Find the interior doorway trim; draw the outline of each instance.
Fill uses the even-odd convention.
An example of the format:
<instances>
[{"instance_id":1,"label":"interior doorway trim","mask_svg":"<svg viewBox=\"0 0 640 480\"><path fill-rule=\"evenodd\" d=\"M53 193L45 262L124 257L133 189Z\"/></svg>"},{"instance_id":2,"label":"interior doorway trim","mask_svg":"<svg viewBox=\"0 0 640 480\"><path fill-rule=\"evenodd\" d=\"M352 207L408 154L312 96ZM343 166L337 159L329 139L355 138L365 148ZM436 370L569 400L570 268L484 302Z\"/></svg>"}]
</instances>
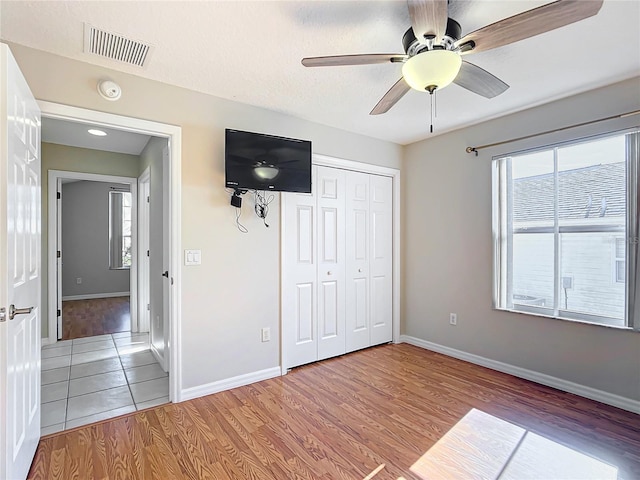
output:
<instances>
[{"instance_id":1,"label":"interior doorway trim","mask_svg":"<svg viewBox=\"0 0 640 480\"><path fill-rule=\"evenodd\" d=\"M392 318L392 338L394 343L400 343L400 321L401 277L401 259L400 255L401 235L400 211L401 203L401 173L399 169L360 162L319 154L312 154L312 165L324 166L390 177L392 178L393 198L392 213L393 217L392 252L392 299L393 303ZM282 375L287 374L286 363L286 348L284 344L284 335L282 323L282 304L284 300L284 287L282 274L280 280L281 322L280 334L281 350L280 366ZM281 233L281 239L287 234L284 218L285 203L281 200ZM282 260L285 256L284 248L285 242L281 240L281 270L282 268Z\"/></svg>"},{"instance_id":2,"label":"interior doorway trim","mask_svg":"<svg viewBox=\"0 0 640 480\"><path fill-rule=\"evenodd\" d=\"M55 343L62 332L58 319L57 311L58 292L61 287L57 267L58 233L61 206L56 198L59 180L65 179L124 184L129 185L132 198L132 263L129 274L130 282L130 303L131 331L138 330L138 322L137 307L138 297L137 280L138 274L137 270L139 257L136 249L138 232L137 223L137 179L133 177L128 177L55 170L49 170L48 177L48 249L48 334L49 343Z\"/></svg>"},{"instance_id":3,"label":"interior doorway trim","mask_svg":"<svg viewBox=\"0 0 640 480\"><path fill-rule=\"evenodd\" d=\"M181 225L181 127L157 122L65 105L44 101L37 101L44 117L95 125L158 137L167 138L170 151L170 209L169 213L170 231L170 277L172 284L170 289L169 332L169 345L170 377L169 393L170 401L175 402L181 401L182 370L181 339L181 277L180 262L181 241L180 237Z\"/></svg>"},{"instance_id":4,"label":"interior doorway trim","mask_svg":"<svg viewBox=\"0 0 640 480\"><path fill-rule=\"evenodd\" d=\"M150 333L150 285L149 256L148 256L150 236L150 215L148 198L150 194L150 166L148 166L138 178L138 250L140 255L138 265L138 287L137 294L138 304L138 331Z\"/></svg>"}]
</instances>

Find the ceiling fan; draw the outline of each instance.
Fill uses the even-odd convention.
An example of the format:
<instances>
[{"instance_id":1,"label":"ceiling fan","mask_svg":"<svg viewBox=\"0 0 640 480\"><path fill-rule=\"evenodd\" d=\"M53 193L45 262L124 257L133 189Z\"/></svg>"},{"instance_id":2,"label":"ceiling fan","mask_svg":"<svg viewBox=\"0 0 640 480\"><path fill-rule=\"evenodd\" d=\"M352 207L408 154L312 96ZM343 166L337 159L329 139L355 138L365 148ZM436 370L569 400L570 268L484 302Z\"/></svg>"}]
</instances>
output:
<instances>
[{"instance_id":1,"label":"ceiling fan","mask_svg":"<svg viewBox=\"0 0 640 480\"><path fill-rule=\"evenodd\" d=\"M568 25L595 15L599 12L604 0L559 0L498 21L461 37L462 30L460 24L448 16L448 0L407 0L411 22L411 26L404 34L401 40L406 54L364 54L312 57L302 58L302 64L307 67L359 65L390 63L402 63L402 76L389 90L372 110L369 115L385 114L412 88L432 94L453 82L466 89L487 98L494 98L510 87L500 79L478 66L463 59L468 54L490 50Z\"/></svg>"}]
</instances>

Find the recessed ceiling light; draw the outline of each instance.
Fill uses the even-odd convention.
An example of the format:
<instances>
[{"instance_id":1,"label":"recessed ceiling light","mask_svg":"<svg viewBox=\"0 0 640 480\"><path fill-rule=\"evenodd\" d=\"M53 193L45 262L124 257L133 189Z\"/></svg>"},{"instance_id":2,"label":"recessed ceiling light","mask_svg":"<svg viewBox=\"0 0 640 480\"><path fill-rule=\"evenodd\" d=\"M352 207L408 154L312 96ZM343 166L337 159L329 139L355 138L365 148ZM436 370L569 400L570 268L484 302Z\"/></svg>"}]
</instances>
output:
<instances>
[{"instance_id":1,"label":"recessed ceiling light","mask_svg":"<svg viewBox=\"0 0 640 480\"><path fill-rule=\"evenodd\" d=\"M107 134L107 133L101 130L97 129L90 129L89 128L88 133L96 136L106 136Z\"/></svg>"}]
</instances>

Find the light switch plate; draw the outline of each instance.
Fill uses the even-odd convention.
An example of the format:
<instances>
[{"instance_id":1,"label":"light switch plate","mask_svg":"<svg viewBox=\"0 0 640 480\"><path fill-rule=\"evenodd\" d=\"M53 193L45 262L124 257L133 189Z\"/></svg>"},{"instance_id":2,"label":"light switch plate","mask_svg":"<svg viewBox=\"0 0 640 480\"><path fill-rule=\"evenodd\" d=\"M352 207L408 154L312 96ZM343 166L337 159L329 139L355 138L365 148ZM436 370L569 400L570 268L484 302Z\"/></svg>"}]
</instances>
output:
<instances>
[{"instance_id":1,"label":"light switch plate","mask_svg":"<svg viewBox=\"0 0 640 480\"><path fill-rule=\"evenodd\" d=\"M201 265L201 250L184 250L184 266Z\"/></svg>"}]
</instances>

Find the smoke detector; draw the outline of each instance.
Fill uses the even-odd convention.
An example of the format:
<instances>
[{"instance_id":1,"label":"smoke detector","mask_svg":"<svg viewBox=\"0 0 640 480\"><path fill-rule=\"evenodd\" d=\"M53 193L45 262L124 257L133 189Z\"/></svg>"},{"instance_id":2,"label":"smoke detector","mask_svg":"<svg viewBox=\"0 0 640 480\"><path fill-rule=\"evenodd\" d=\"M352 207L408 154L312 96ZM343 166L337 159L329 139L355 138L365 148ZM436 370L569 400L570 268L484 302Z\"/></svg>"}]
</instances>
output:
<instances>
[{"instance_id":1,"label":"smoke detector","mask_svg":"<svg viewBox=\"0 0 640 480\"><path fill-rule=\"evenodd\" d=\"M97 89L100 95L105 99L110 101L114 101L118 100L121 96L121 89L119 85L113 81L109 80L102 80L98 82Z\"/></svg>"}]
</instances>

